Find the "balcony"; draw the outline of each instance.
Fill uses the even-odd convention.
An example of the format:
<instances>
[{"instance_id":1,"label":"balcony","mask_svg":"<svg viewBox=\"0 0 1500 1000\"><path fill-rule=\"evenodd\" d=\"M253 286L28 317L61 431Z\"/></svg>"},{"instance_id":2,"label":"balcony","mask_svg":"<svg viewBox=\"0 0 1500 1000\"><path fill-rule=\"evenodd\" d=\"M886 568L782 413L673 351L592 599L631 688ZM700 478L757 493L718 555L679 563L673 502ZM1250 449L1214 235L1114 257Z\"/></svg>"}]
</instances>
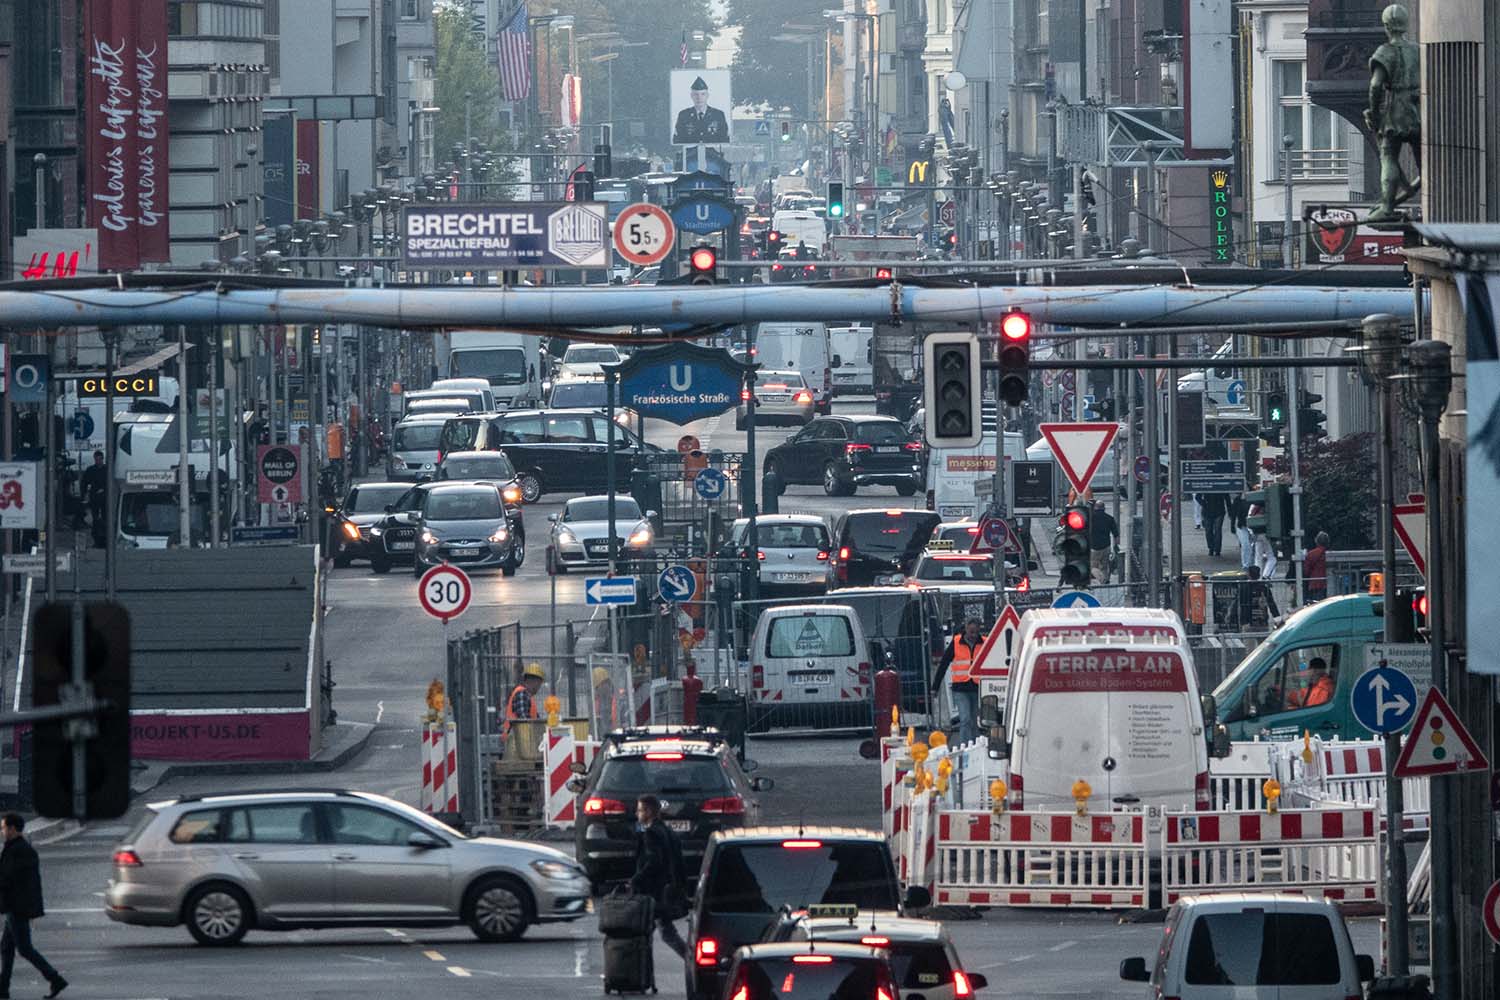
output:
<instances>
[{"instance_id":1,"label":"balcony","mask_svg":"<svg viewBox=\"0 0 1500 1000\"><path fill-rule=\"evenodd\" d=\"M1349 171L1349 155L1347 149L1296 149L1291 151L1292 181L1297 182L1320 183L1347 183ZM1285 155L1278 155L1276 165L1274 183L1285 183Z\"/></svg>"}]
</instances>

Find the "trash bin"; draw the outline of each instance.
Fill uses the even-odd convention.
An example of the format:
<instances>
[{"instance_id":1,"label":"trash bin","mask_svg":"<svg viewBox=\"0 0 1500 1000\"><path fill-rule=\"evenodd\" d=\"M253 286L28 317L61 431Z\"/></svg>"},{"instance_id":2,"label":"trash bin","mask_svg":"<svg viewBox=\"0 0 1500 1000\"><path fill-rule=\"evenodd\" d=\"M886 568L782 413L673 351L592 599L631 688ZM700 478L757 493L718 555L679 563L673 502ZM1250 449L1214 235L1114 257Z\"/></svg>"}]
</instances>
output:
<instances>
[{"instance_id":1,"label":"trash bin","mask_svg":"<svg viewBox=\"0 0 1500 1000\"><path fill-rule=\"evenodd\" d=\"M748 716L748 708L745 696L731 688L720 687L703 690L699 696L697 714L698 724L717 728L735 749L737 757L743 762L745 758L745 738Z\"/></svg>"}]
</instances>

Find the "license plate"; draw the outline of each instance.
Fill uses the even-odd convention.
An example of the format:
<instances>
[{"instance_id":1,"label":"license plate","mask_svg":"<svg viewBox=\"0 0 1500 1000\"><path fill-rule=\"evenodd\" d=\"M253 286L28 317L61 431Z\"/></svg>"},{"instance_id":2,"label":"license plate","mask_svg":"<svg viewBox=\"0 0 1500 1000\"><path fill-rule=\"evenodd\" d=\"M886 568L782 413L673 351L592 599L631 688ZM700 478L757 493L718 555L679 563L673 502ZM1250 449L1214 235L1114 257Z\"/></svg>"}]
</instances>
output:
<instances>
[{"instance_id":1,"label":"license plate","mask_svg":"<svg viewBox=\"0 0 1500 1000\"><path fill-rule=\"evenodd\" d=\"M898 454L901 450L899 446L890 445L892 446L878 446L873 450L878 454Z\"/></svg>"},{"instance_id":2,"label":"license plate","mask_svg":"<svg viewBox=\"0 0 1500 1000\"><path fill-rule=\"evenodd\" d=\"M450 555L457 557L467 557L480 555L480 550L477 548L455 548L450 550Z\"/></svg>"},{"instance_id":3,"label":"license plate","mask_svg":"<svg viewBox=\"0 0 1500 1000\"><path fill-rule=\"evenodd\" d=\"M666 825L675 833L690 833L693 827L693 822L690 820L668 820Z\"/></svg>"},{"instance_id":4,"label":"license plate","mask_svg":"<svg viewBox=\"0 0 1500 1000\"><path fill-rule=\"evenodd\" d=\"M414 542L410 541L395 541L390 544L391 551L412 551L414 548Z\"/></svg>"},{"instance_id":5,"label":"license plate","mask_svg":"<svg viewBox=\"0 0 1500 1000\"><path fill-rule=\"evenodd\" d=\"M806 573L773 573L771 576L771 582L792 583L810 582L814 579L814 575Z\"/></svg>"},{"instance_id":6,"label":"license plate","mask_svg":"<svg viewBox=\"0 0 1500 1000\"><path fill-rule=\"evenodd\" d=\"M822 683L832 682L833 674L830 670L827 672L819 671L817 672L789 672L788 676L792 681L796 682L811 683L809 682Z\"/></svg>"}]
</instances>

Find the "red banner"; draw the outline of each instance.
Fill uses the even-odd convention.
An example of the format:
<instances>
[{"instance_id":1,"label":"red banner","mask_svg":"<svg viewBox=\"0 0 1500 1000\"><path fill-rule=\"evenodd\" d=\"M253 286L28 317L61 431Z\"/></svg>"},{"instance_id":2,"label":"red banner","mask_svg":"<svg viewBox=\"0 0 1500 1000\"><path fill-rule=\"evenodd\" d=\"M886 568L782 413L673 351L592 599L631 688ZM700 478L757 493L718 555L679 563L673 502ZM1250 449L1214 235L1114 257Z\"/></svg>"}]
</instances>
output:
<instances>
[{"instance_id":1,"label":"red banner","mask_svg":"<svg viewBox=\"0 0 1500 1000\"><path fill-rule=\"evenodd\" d=\"M131 752L136 759L147 760L232 761L266 761L307 760L311 755L311 733L309 712L305 710L268 713L249 713L226 711L206 714L176 715L149 711L131 712Z\"/></svg>"},{"instance_id":2,"label":"red banner","mask_svg":"<svg viewBox=\"0 0 1500 1000\"><path fill-rule=\"evenodd\" d=\"M105 270L135 270L144 261L169 261L168 142L166 111L167 25L165 0L85 0L84 33L88 69L85 88L89 221L99 232L99 264Z\"/></svg>"},{"instance_id":3,"label":"red banner","mask_svg":"<svg viewBox=\"0 0 1500 1000\"><path fill-rule=\"evenodd\" d=\"M296 219L317 219L319 214L320 163L319 126L318 120L297 120L296 125Z\"/></svg>"},{"instance_id":4,"label":"red banner","mask_svg":"<svg viewBox=\"0 0 1500 1000\"><path fill-rule=\"evenodd\" d=\"M1157 649L1096 649L1039 653L1030 688L1032 693L1115 692L1183 692L1187 690L1183 662L1178 653Z\"/></svg>"}]
</instances>

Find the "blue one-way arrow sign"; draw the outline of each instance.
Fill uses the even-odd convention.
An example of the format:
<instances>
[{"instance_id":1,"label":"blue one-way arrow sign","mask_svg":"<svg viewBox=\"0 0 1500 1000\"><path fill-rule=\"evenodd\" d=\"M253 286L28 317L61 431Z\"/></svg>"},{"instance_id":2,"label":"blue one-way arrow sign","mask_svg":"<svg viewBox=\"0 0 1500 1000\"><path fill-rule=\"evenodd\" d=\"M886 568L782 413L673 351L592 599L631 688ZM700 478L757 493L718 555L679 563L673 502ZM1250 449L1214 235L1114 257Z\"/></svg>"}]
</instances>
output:
<instances>
[{"instance_id":1,"label":"blue one-way arrow sign","mask_svg":"<svg viewBox=\"0 0 1500 1000\"><path fill-rule=\"evenodd\" d=\"M1404 671L1384 665L1369 669L1357 679L1351 692L1351 706L1357 721L1368 730L1381 734L1399 731L1409 724L1416 709L1417 699L1415 684Z\"/></svg>"},{"instance_id":2,"label":"blue one-way arrow sign","mask_svg":"<svg viewBox=\"0 0 1500 1000\"><path fill-rule=\"evenodd\" d=\"M586 578L585 583L586 604L591 605L632 605L636 604L637 578L633 576L617 577Z\"/></svg>"}]
</instances>

